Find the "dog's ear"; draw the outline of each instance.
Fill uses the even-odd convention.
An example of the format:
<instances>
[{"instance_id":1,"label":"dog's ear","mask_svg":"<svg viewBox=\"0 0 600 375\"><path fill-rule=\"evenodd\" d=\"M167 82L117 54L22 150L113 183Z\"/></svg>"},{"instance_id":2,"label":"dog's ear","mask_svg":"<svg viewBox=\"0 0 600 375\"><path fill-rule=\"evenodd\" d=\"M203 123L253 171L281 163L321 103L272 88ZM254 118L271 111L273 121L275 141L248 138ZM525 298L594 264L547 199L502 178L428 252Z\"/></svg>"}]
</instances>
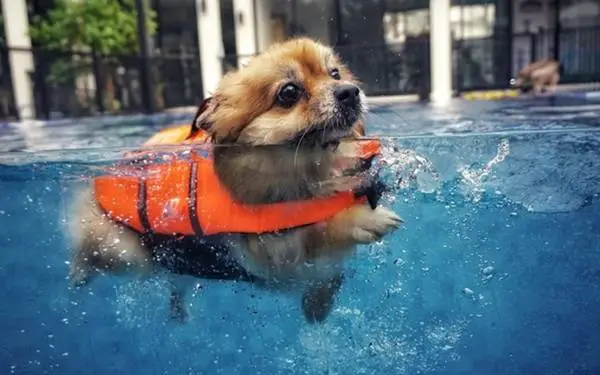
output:
<instances>
[{"instance_id":1,"label":"dog's ear","mask_svg":"<svg viewBox=\"0 0 600 375\"><path fill-rule=\"evenodd\" d=\"M213 97L208 97L201 103L196 113L192 122L192 128L191 133L193 134L200 130L210 131L213 125L213 124L210 118L214 113L218 106L216 101Z\"/></svg>"},{"instance_id":2,"label":"dog's ear","mask_svg":"<svg viewBox=\"0 0 600 375\"><path fill-rule=\"evenodd\" d=\"M231 129L229 133L225 134L221 134L221 130L215 127L215 114L219 108L218 99L214 97L208 97L200 104L192 122L190 134L189 134L188 138L194 136L199 131L204 131L208 133L213 143L222 143L233 142L237 137L235 132L238 128Z\"/></svg>"}]
</instances>

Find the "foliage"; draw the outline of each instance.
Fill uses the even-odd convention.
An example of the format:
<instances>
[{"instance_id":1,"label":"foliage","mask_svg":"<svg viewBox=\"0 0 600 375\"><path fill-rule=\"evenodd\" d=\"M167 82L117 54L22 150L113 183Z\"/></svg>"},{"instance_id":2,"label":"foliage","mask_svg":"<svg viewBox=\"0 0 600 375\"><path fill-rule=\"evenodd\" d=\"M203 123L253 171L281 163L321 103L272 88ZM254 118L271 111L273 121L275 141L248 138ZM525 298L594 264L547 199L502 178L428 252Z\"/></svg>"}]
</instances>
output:
<instances>
[{"instance_id":1,"label":"foliage","mask_svg":"<svg viewBox=\"0 0 600 375\"><path fill-rule=\"evenodd\" d=\"M48 50L61 51L83 50L88 51L93 48L98 54L105 55L132 54L137 53L139 48L137 36L137 12L134 0L58 0L55 6L46 17L35 16L32 21L30 29L30 35L33 41ZM148 7L148 33L152 35L156 32L155 12Z\"/></svg>"},{"instance_id":2,"label":"foliage","mask_svg":"<svg viewBox=\"0 0 600 375\"><path fill-rule=\"evenodd\" d=\"M123 56L134 55L139 52L137 21L138 15L134 0L56 0L54 7L44 17L36 16L31 20L30 35L33 42L49 53L44 55L43 60L50 64L50 74L46 77L51 83L71 85L73 81L90 74L95 64L106 85L102 100L109 102L108 107L113 107L112 72ZM154 35L157 27L155 11L147 6L147 29L150 37ZM91 53L101 57L95 59Z\"/></svg>"}]
</instances>

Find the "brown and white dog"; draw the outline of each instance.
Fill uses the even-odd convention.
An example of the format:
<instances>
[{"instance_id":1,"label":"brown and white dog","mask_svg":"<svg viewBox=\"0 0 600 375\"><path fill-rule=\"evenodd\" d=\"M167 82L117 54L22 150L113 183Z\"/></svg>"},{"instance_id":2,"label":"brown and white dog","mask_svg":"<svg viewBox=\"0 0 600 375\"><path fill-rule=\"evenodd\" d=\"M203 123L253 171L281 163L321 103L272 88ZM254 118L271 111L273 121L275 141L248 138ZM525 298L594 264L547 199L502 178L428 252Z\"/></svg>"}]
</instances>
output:
<instances>
[{"instance_id":1,"label":"brown and white dog","mask_svg":"<svg viewBox=\"0 0 600 375\"><path fill-rule=\"evenodd\" d=\"M525 91L533 90L534 94L540 94L546 91L554 92L555 91L560 80L561 72L561 65L558 61L551 59L543 59L530 64L523 68L518 74L516 78L511 80L511 84L515 87Z\"/></svg>"},{"instance_id":2,"label":"brown and white dog","mask_svg":"<svg viewBox=\"0 0 600 375\"><path fill-rule=\"evenodd\" d=\"M334 165L349 151L341 140L364 135L363 116L366 110L365 97L355 78L330 48L304 37L275 45L250 61L247 66L224 76L211 99L202 106L193 125L208 131L214 144L214 163L219 179L237 201L248 204L259 204L329 196L339 191L356 188L356 176L341 175ZM275 233L259 234L232 234L203 238L141 235L111 220L97 205L91 188L86 188L75 202L70 227L74 242L70 275L72 285L81 286L90 281L96 274L133 271L146 276L160 269L201 278L253 280L266 287L302 290L302 311L309 322L323 321L328 315L343 279L343 260L352 254L356 245L373 243L401 225L402 221L394 212L380 206L373 210L369 205L357 205L338 213L328 221ZM172 309L178 318L185 318L187 314L182 303L184 291L174 289L171 297Z\"/></svg>"}]
</instances>

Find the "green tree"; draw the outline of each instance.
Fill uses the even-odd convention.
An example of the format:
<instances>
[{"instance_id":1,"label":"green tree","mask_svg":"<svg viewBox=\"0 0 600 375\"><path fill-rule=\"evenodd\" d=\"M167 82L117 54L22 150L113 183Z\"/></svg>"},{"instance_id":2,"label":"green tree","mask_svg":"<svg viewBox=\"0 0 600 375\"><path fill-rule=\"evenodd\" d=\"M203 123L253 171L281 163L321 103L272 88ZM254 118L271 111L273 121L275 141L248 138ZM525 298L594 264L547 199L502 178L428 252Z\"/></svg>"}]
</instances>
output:
<instances>
[{"instance_id":1,"label":"green tree","mask_svg":"<svg viewBox=\"0 0 600 375\"><path fill-rule=\"evenodd\" d=\"M137 11L134 0L57 0L54 7L44 17L38 16L33 18L30 27L30 34L32 41L44 50L53 52L47 60L51 62L50 80L55 83L65 83L74 79L78 76L90 73L93 66L92 53L101 58L100 71L105 81L105 91L112 97L104 98L109 107L113 107L111 73L118 66L123 55L136 55L139 50L137 27ZM149 36L153 36L157 29L155 12L147 6L147 27Z\"/></svg>"},{"instance_id":2,"label":"green tree","mask_svg":"<svg viewBox=\"0 0 600 375\"><path fill-rule=\"evenodd\" d=\"M44 17L36 16L32 21L30 29L30 35L33 41L48 50L63 51L89 51L93 49L99 54L106 55L132 54L138 52L139 47L137 36L137 12L134 0L58 0L54 8ZM148 29L151 36L156 32L156 13L148 8Z\"/></svg>"}]
</instances>

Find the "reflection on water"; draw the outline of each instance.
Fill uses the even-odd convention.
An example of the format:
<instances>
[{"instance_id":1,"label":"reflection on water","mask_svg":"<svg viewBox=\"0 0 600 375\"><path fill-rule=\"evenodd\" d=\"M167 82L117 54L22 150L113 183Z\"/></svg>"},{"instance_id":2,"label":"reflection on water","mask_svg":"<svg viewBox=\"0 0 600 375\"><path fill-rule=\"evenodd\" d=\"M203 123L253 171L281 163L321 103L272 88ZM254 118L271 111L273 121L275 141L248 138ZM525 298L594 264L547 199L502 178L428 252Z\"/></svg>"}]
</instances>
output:
<instances>
[{"instance_id":1,"label":"reflection on water","mask_svg":"<svg viewBox=\"0 0 600 375\"><path fill-rule=\"evenodd\" d=\"M196 280L198 287L189 302L192 320L182 327L167 321L168 296L166 281L161 278L131 281L104 277L82 291L67 290L67 248L64 227L68 218L64 210L73 189L119 158L124 149L39 154L8 159L3 155L0 179L0 290L6 301L0 305L0 372L5 373L81 373L83 367L93 373L129 373L193 374L290 373L353 374L398 373L454 374L597 373L600 369L598 357L600 321L595 318L600 312L600 218L597 197L600 192L600 133L593 131L542 133L520 133L498 136L385 138L381 172L391 188L381 202L392 207L407 221L404 228L377 244L362 248L348 264L348 276L331 317L321 326L308 326L302 319L295 296L267 293L250 285Z\"/></svg>"}]
</instances>

